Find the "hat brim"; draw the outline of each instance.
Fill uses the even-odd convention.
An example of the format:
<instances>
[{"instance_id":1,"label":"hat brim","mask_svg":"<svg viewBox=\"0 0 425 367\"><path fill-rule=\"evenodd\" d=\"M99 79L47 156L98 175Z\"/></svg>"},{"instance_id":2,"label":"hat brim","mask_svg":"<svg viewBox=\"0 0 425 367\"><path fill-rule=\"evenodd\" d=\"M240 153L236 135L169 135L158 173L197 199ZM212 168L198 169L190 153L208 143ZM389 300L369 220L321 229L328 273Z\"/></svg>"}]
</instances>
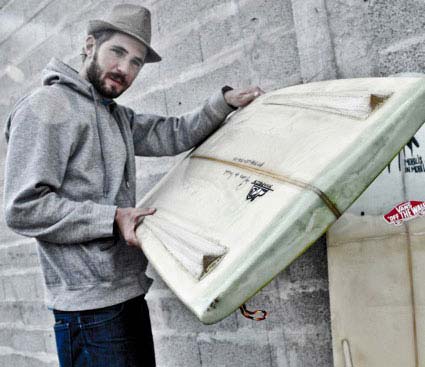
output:
<instances>
[{"instance_id":1,"label":"hat brim","mask_svg":"<svg viewBox=\"0 0 425 367\"><path fill-rule=\"evenodd\" d=\"M145 63L152 63L161 61L162 59L156 51L142 38L136 34L130 31L118 26L111 23L100 20L90 20L88 26L87 31L88 35L101 30L106 30L110 29L115 30L128 35L134 38L139 41L147 47L148 51L145 61Z\"/></svg>"}]
</instances>

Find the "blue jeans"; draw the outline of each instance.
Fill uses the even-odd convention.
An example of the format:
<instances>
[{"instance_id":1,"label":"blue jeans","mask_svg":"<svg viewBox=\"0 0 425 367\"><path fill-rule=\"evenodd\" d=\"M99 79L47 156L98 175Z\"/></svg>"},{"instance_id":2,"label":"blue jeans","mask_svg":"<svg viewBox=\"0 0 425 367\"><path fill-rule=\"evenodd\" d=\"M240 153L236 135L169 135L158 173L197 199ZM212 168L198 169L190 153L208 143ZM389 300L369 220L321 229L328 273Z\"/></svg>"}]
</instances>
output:
<instances>
[{"instance_id":1,"label":"blue jeans","mask_svg":"<svg viewBox=\"0 0 425 367\"><path fill-rule=\"evenodd\" d=\"M53 310L56 322L54 328L60 367L155 367L155 362L153 342L148 308L143 295L113 306L93 310L81 311L63 311Z\"/></svg>"}]
</instances>

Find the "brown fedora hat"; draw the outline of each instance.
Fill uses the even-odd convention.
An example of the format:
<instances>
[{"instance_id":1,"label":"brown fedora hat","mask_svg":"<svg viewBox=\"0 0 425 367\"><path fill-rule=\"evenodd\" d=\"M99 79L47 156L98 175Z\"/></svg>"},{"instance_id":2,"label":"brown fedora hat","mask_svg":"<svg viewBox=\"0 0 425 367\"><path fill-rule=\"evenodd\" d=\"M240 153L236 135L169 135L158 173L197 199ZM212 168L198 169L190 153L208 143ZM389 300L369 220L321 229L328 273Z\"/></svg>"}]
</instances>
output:
<instances>
[{"instance_id":1,"label":"brown fedora hat","mask_svg":"<svg viewBox=\"0 0 425 367\"><path fill-rule=\"evenodd\" d=\"M145 62L149 63L161 61L161 57L150 47L151 37L151 15L149 10L141 6L129 4L121 4L113 7L108 17L104 20L93 20L89 21L87 32L89 35L97 31L109 29L115 30L129 35L135 38L144 44L148 49L148 51Z\"/></svg>"}]
</instances>

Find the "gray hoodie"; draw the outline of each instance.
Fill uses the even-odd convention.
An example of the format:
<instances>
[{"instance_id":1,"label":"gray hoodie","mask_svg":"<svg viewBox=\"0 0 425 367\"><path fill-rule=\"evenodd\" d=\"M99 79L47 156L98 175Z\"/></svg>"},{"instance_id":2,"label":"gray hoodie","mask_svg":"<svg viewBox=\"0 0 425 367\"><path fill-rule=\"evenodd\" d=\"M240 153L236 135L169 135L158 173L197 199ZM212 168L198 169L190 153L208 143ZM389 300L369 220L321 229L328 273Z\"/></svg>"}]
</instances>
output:
<instances>
[{"instance_id":1,"label":"gray hoodie","mask_svg":"<svg viewBox=\"0 0 425 367\"><path fill-rule=\"evenodd\" d=\"M189 149L203 140L219 125L232 110L225 102L221 91L216 92L198 111L179 117L165 117L148 114L137 114L129 108L113 103L108 106L101 103L101 97L88 82L80 77L76 71L54 58L44 70L43 86L19 101L8 119L5 133L8 147L5 169L4 200L5 219L9 227L19 234L37 238L39 256L46 284L46 302L48 307L63 310L82 310L110 306L147 292L151 280L145 276L147 261L141 250L128 245L113 228L116 207L135 207L135 155L146 156L174 155Z\"/></svg>"}]
</instances>

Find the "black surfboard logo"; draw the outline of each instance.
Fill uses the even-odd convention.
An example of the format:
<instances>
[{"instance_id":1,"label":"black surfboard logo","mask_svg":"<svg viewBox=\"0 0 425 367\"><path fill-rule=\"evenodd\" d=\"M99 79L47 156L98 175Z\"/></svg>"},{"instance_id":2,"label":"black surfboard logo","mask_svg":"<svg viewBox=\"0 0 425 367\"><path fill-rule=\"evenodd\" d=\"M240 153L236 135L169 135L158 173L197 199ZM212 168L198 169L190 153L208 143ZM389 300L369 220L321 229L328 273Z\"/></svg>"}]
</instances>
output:
<instances>
[{"instance_id":1,"label":"black surfboard logo","mask_svg":"<svg viewBox=\"0 0 425 367\"><path fill-rule=\"evenodd\" d=\"M253 183L252 181L252 186L248 194L247 195L246 199L252 201L258 197L265 195L268 191L274 191L271 187L273 186L257 180L256 179Z\"/></svg>"}]
</instances>

